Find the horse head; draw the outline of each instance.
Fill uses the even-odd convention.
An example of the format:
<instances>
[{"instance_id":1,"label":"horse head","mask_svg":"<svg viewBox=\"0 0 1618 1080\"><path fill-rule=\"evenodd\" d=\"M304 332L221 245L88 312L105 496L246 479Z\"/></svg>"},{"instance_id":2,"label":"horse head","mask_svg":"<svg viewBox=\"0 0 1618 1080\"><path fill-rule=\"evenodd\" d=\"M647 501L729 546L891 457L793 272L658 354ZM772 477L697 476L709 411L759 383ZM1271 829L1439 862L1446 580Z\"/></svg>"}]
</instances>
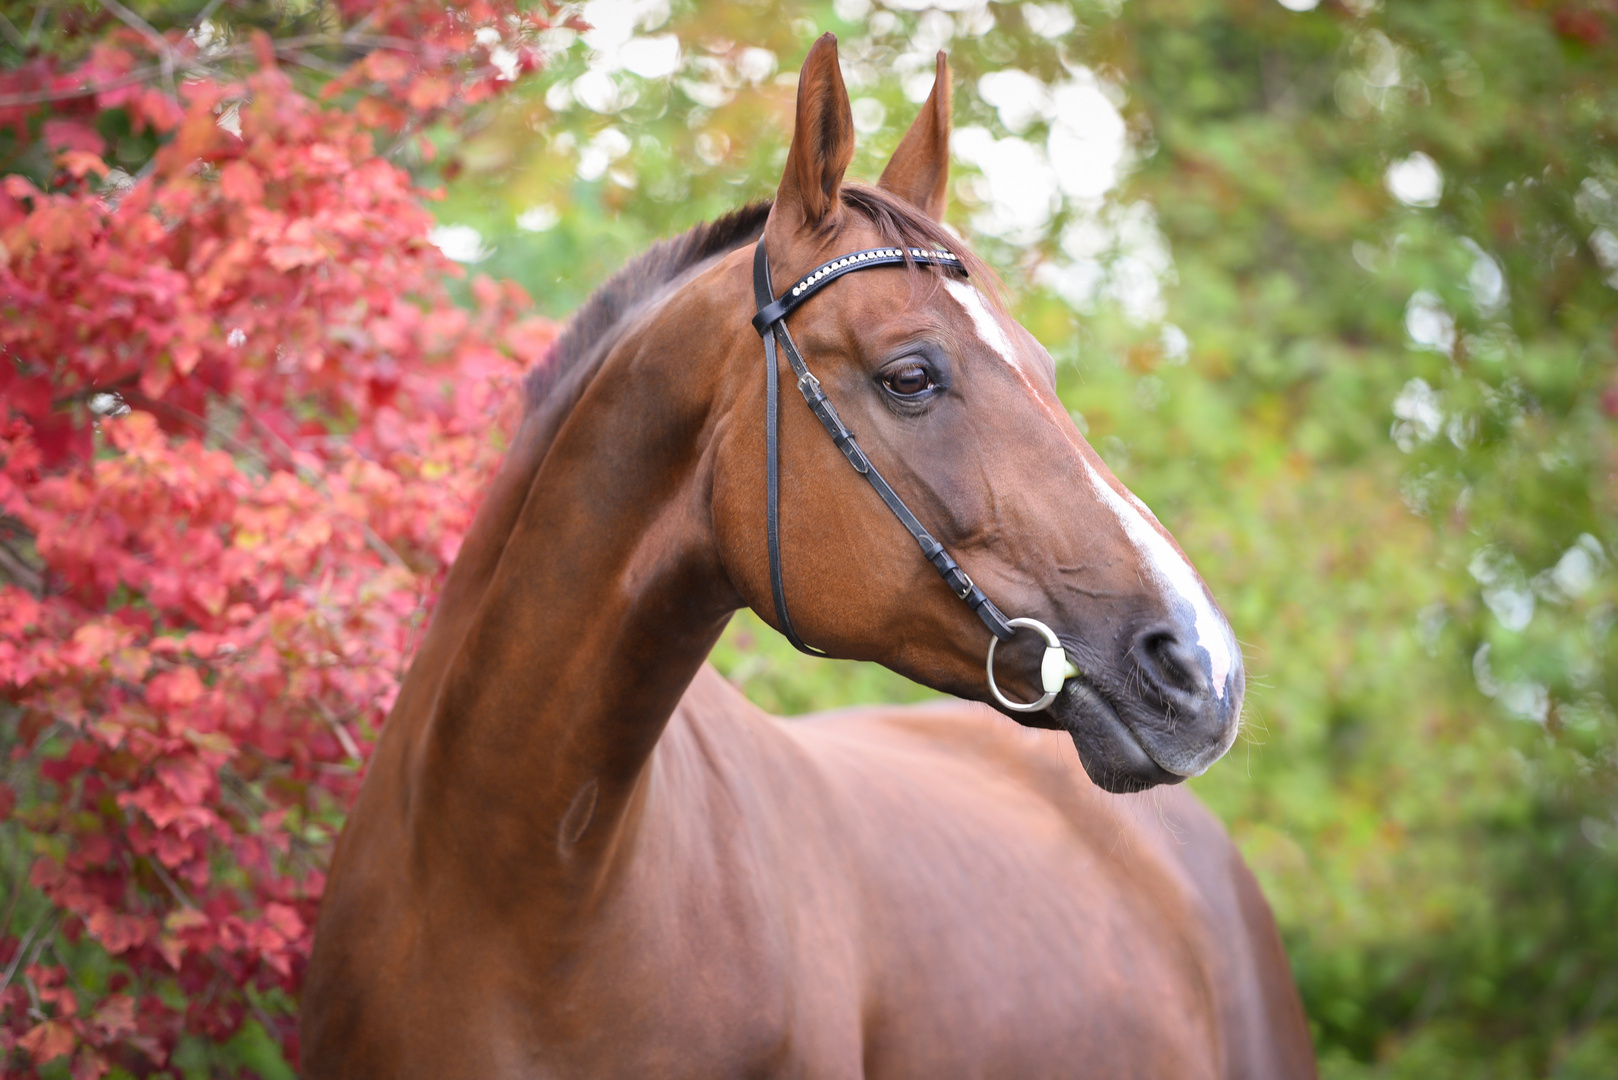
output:
<instances>
[{"instance_id":1,"label":"horse head","mask_svg":"<svg viewBox=\"0 0 1618 1080\"><path fill-rule=\"evenodd\" d=\"M860 448L914 515L1008 617L1035 620L1054 631L1066 662L1055 697L1043 711L1010 714L1025 724L1068 731L1092 780L1112 792L1138 790L1200 774L1232 745L1245 689L1241 654L1225 616L1175 540L1089 446L1056 394L1053 358L1000 304L991 275L942 224L947 182L950 87L942 53L932 94L874 188L843 179L855 149L852 117L831 34L814 45L799 76L795 134L763 234L774 294L830 260L869 248L953 252L962 266L884 265L839 277L791 311L790 335ZM765 522L763 347L735 306L733 287L721 316L739 329L727 349L725 422L713 473L711 514L720 560L740 599L780 628L786 609L800 638L836 656L875 660L930 687L993 703L984 660L992 636L920 553L895 516L793 392L794 374L779 356L779 560L785 605L773 602ZM1041 698L1041 634L1021 629L1002 644L991 664L1008 701ZM726 261L733 283L752 247Z\"/></svg>"}]
</instances>

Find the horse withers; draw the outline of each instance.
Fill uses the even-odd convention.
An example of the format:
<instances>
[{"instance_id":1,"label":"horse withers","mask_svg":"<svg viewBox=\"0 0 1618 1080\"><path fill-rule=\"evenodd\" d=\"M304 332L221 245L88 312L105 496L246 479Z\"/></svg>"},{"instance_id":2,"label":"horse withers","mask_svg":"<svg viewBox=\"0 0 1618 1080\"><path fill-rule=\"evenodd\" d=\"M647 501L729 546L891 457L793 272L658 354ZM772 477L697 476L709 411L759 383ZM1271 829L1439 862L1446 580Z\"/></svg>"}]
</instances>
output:
<instances>
[{"instance_id":1,"label":"horse withers","mask_svg":"<svg viewBox=\"0 0 1618 1080\"><path fill-rule=\"evenodd\" d=\"M1055 395L1052 359L997 302L987 270L943 228L950 106L947 66L876 187L843 181L854 147L849 104L830 34L813 46L799 79L795 133L777 196L657 246L621 271L577 313L529 384L526 417L449 576L333 857L300 1014L306 1077L1312 1077L1307 1026L1268 907L1223 829L1182 789L1120 796L1203 772L1235 739L1244 686L1241 657L1225 618L1173 539L1084 442ZM871 660L968 701L863 710L785 723L760 713L704 662L732 612L744 605L830 655ZM765 345L784 388L772 414Z\"/></svg>"}]
</instances>

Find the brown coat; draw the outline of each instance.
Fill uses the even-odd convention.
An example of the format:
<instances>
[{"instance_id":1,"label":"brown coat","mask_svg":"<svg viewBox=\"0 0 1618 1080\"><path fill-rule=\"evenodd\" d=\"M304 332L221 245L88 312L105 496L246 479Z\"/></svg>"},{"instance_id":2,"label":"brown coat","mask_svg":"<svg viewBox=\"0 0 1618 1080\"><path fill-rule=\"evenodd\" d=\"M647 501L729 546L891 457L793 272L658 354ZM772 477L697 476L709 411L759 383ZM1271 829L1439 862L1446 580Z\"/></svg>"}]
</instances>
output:
<instances>
[{"instance_id":1,"label":"brown coat","mask_svg":"<svg viewBox=\"0 0 1618 1080\"><path fill-rule=\"evenodd\" d=\"M1114 796L1202 771L1234 738L1244 682L1228 627L1177 546L1086 446L1056 399L1049 356L989 298L894 267L852 274L793 314L793 332L850 425L902 495L1006 612L1042 618L1079 669L1033 731L966 701L783 722L761 715L703 662L733 610L772 612L763 537L762 384L747 264L762 231L780 284L833 256L881 243L950 242L938 225L947 167L948 70L875 190L841 185L853 145L847 100L829 37L812 49L799 84L798 125L778 198L652 250L581 310L533 386L535 402L461 552L390 718L333 860L306 984L300 1024L306 1077L1313 1077L1308 1031L1267 906L1226 835L1183 789ZM789 390L782 419L782 560L798 630L836 655L874 659L944 691L984 700L984 629L942 583ZM1033 699L1038 650L1019 636L996 662L1008 693Z\"/></svg>"}]
</instances>

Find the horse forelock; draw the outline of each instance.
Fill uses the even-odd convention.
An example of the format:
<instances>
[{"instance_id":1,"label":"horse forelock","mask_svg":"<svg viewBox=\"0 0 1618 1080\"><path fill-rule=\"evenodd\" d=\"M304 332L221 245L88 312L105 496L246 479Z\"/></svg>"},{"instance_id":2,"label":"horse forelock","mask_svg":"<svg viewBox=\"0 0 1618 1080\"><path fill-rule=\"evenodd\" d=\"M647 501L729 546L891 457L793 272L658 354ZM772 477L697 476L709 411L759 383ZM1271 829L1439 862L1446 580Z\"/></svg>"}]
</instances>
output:
<instances>
[{"instance_id":1,"label":"horse forelock","mask_svg":"<svg viewBox=\"0 0 1618 1080\"><path fill-rule=\"evenodd\" d=\"M597 345L633 311L694 266L758 240L762 233L773 202L765 199L737 209L654 246L625 265L590 296L571 318L549 350L524 378L524 412L532 412L545 402L564 376L597 353ZM998 276L943 225L896 195L870 185L852 182L840 186L841 203L877 233L879 244L949 250L957 255L992 304L1001 305L1001 288ZM855 223L844 218L842 230Z\"/></svg>"},{"instance_id":2,"label":"horse forelock","mask_svg":"<svg viewBox=\"0 0 1618 1080\"><path fill-rule=\"evenodd\" d=\"M857 212L862 220L874 228L880 244L896 246L905 249L913 247L949 251L957 256L991 304L1003 309L1002 284L997 274L973 252L966 247L963 239L906 200L881 188L857 182L843 184L841 191L843 203ZM944 270L928 267L925 272L928 279L943 280ZM924 268L908 264L920 275Z\"/></svg>"}]
</instances>

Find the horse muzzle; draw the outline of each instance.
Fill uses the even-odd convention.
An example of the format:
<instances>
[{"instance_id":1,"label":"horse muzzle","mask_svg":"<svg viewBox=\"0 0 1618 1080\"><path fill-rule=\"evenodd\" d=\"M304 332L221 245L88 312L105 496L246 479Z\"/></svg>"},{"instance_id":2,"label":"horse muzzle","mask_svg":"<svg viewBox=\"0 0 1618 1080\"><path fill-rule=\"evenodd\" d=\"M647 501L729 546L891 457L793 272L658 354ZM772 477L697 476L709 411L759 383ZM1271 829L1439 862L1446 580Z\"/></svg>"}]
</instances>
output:
<instances>
[{"instance_id":1,"label":"horse muzzle","mask_svg":"<svg viewBox=\"0 0 1618 1080\"><path fill-rule=\"evenodd\" d=\"M1069 733L1092 780L1108 791L1129 792L1181 781L1204 772L1231 747L1238 731L1245 678L1239 658L1216 686L1213 667L1186 628L1170 623L1153 623L1129 638L1120 662L1110 671L1085 672L1068 677L1047 710L1055 726Z\"/></svg>"}]
</instances>

